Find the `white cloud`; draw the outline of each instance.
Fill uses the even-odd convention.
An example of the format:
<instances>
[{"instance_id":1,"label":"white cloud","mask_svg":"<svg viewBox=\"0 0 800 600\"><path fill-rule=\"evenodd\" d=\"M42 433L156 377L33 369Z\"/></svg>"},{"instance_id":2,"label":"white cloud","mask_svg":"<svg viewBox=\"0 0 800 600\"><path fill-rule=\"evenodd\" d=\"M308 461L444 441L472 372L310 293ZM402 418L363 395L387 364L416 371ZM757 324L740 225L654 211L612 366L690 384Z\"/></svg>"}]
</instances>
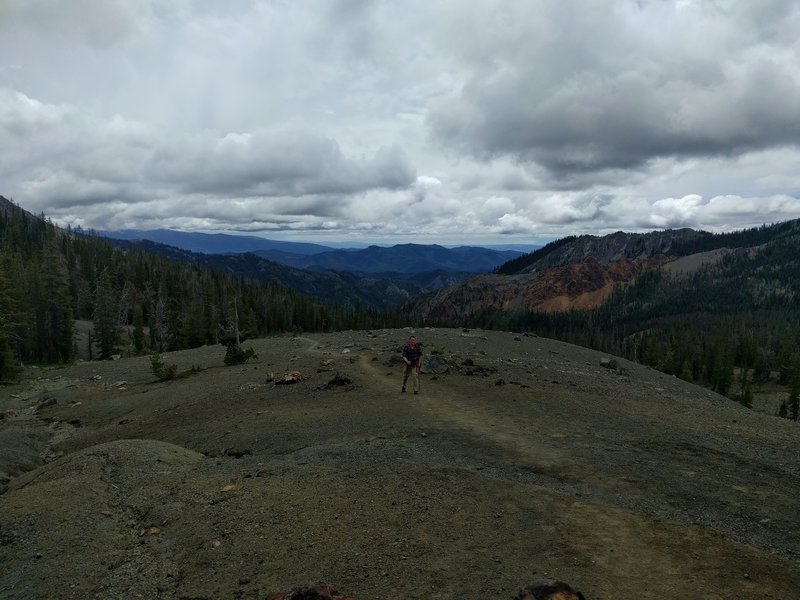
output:
<instances>
[{"instance_id":1,"label":"white cloud","mask_svg":"<svg viewBox=\"0 0 800 600\"><path fill-rule=\"evenodd\" d=\"M632 0L517 3L475 0L466 11L462 2L336 0L321 7L307 2L119 0L5 0L0 11L0 194L11 196L25 208L89 227L151 227L292 231L299 237L368 235L432 241L513 236L525 238L684 226L722 230L798 217L800 142L800 7L784 1L640 2Z\"/></svg>"}]
</instances>

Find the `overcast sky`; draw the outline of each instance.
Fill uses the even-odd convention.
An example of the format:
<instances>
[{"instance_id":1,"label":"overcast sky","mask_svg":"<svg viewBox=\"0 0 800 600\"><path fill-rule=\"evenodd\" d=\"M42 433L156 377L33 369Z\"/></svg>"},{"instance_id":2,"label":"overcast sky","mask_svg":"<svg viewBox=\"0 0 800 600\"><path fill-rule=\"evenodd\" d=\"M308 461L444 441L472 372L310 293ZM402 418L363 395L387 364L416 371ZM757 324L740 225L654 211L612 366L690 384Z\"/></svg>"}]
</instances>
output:
<instances>
[{"instance_id":1,"label":"overcast sky","mask_svg":"<svg viewBox=\"0 0 800 600\"><path fill-rule=\"evenodd\" d=\"M800 217L800 3L787 0L307 0L0 0L0 193L35 213L43 212L58 223L97 229L150 228L249 232L273 238L319 241L343 240L432 243L534 243L574 234L690 227L723 231Z\"/></svg>"}]
</instances>

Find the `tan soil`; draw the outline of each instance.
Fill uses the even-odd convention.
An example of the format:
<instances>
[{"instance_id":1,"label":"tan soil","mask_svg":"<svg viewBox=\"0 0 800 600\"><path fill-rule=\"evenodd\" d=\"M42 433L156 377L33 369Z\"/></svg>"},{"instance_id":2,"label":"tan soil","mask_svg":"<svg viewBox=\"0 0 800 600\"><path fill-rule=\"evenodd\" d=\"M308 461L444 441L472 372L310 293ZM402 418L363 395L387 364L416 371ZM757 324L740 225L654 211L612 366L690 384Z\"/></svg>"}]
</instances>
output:
<instances>
[{"instance_id":1,"label":"tan soil","mask_svg":"<svg viewBox=\"0 0 800 600\"><path fill-rule=\"evenodd\" d=\"M511 599L523 585L545 578L564 579L592 600L689 598L798 600L800 591L800 428L797 423L753 412L698 387L622 360L620 372L599 367L600 354L554 341L499 332L418 329L426 354L435 348L452 366L444 375L423 374L421 395L400 394L399 347L411 331L350 332L252 341L260 358L244 367L224 367L222 346L163 355L183 371L197 365L201 372L171 382L155 382L147 358L78 364L62 369L30 370L23 384L0 388L0 470L13 477L0 500L0 598L160 598L164 599L265 598L268 593L322 581L358 598ZM269 373L301 372L306 379L292 386L267 383ZM353 378L350 386L324 388L337 371ZM35 412L33 408L45 392L58 403ZM41 454L47 463L25 473ZM334 359L333 372L320 365Z\"/></svg>"}]
</instances>

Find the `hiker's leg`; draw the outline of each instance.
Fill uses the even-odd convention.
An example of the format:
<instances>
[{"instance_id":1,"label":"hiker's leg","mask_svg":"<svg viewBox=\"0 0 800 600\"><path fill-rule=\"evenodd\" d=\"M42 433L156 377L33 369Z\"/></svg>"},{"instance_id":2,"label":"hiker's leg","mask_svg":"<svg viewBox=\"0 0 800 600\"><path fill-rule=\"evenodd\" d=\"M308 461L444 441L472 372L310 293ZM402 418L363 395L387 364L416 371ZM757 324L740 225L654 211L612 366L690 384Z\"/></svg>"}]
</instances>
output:
<instances>
[{"instance_id":1,"label":"hiker's leg","mask_svg":"<svg viewBox=\"0 0 800 600\"><path fill-rule=\"evenodd\" d=\"M402 384L402 389L404 390L406 386L408 378L411 372L411 367L407 365L406 365L404 369L403 379Z\"/></svg>"},{"instance_id":2,"label":"hiker's leg","mask_svg":"<svg viewBox=\"0 0 800 600\"><path fill-rule=\"evenodd\" d=\"M419 379L419 374L415 367L413 370L413 388L415 393L418 393L420 388Z\"/></svg>"}]
</instances>

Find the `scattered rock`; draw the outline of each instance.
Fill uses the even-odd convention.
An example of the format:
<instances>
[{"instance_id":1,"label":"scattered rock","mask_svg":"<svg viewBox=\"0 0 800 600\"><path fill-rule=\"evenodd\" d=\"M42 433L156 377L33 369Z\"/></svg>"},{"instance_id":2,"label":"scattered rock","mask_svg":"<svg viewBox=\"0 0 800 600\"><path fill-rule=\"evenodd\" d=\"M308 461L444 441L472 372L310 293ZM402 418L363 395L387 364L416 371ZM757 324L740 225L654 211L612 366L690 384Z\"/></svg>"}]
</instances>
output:
<instances>
[{"instance_id":1,"label":"scattered rock","mask_svg":"<svg viewBox=\"0 0 800 600\"><path fill-rule=\"evenodd\" d=\"M120 354L114 354L109 357L110 360L115 361L122 359Z\"/></svg>"},{"instance_id":2,"label":"scattered rock","mask_svg":"<svg viewBox=\"0 0 800 600\"><path fill-rule=\"evenodd\" d=\"M522 340L523 339L519 336L516 336L512 339L515 341L521 342Z\"/></svg>"},{"instance_id":3,"label":"scattered rock","mask_svg":"<svg viewBox=\"0 0 800 600\"><path fill-rule=\"evenodd\" d=\"M618 362L615 358L611 357L607 357L600 360L600 366L609 369L614 370L618 369Z\"/></svg>"},{"instance_id":4,"label":"scattered rock","mask_svg":"<svg viewBox=\"0 0 800 600\"><path fill-rule=\"evenodd\" d=\"M40 396L36 408L37 412L38 411L49 406L57 404L57 399L52 395L46 392Z\"/></svg>"},{"instance_id":5,"label":"scattered rock","mask_svg":"<svg viewBox=\"0 0 800 600\"><path fill-rule=\"evenodd\" d=\"M482 366L472 365L474 366L469 366L463 370L463 374L469 376L487 376L491 374L496 374L498 370L497 367L491 366Z\"/></svg>"},{"instance_id":6,"label":"scattered rock","mask_svg":"<svg viewBox=\"0 0 800 600\"><path fill-rule=\"evenodd\" d=\"M332 379L328 381L327 387L338 386L344 386L352 384L353 382L352 378L345 374L337 372Z\"/></svg>"},{"instance_id":7,"label":"scattered rock","mask_svg":"<svg viewBox=\"0 0 800 600\"><path fill-rule=\"evenodd\" d=\"M500 378L496 380L494 384L496 386L502 386L506 384L505 380L501 378Z\"/></svg>"},{"instance_id":8,"label":"scattered rock","mask_svg":"<svg viewBox=\"0 0 800 600\"><path fill-rule=\"evenodd\" d=\"M301 373L296 371L292 371L284 374L280 379L275 380L275 385L283 385L294 384L298 383L304 379Z\"/></svg>"},{"instance_id":9,"label":"scattered rock","mask_svg":"<svg viewBox=\"0 0 800 600\"><path fill-rule=\"evenodd\" d=\"M275 373L273 372L268 372L265 379L265 383L270 383L274 381L275 379Z\"/></svg>"},{"instance_id":10,"label":"scattered rock","mask_svg":"<svg viewBox=\"0 0 800 600\"><path fill-rule=\"evenodd\" d=\"M335 365L335 361L331 359L326 359L321 361L320 366L317 370L317 372L321 372L332 371Z\"/></svg>"},{"instance_id":11,"label":"scattered rock","mask_svg":"<svg viewBox=\"0 0 800 600\"><path fill-rule=\"evenodd\" d=\"M575 590L567 584L560 581L548 580L535 583L527 586L520 591L514 600L586 600L581 592Z\"/></svg>"}]
</instances>

